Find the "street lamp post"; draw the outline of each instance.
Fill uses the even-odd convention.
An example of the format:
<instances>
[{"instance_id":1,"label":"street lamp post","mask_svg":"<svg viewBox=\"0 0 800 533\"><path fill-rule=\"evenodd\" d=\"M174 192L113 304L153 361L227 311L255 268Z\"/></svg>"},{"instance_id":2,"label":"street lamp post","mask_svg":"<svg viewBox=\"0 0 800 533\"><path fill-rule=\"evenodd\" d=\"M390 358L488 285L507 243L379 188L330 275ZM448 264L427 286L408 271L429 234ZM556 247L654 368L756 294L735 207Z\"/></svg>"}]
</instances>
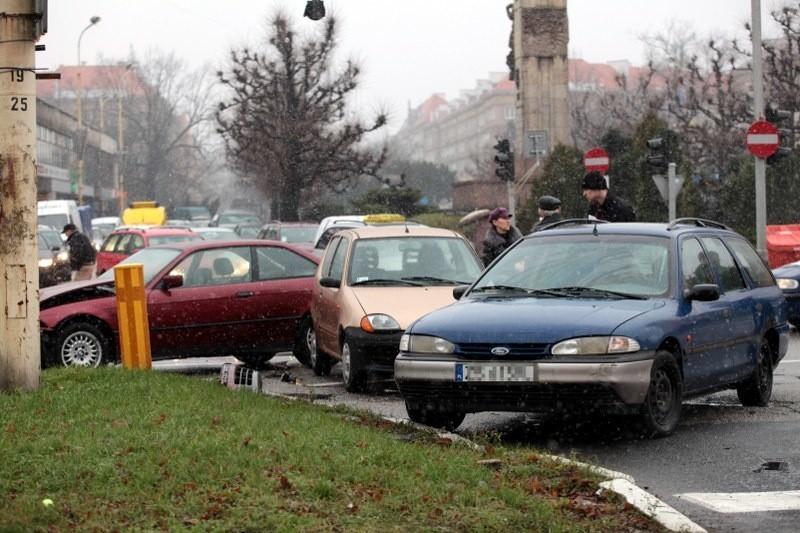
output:
<instances>
[{"instance_id":1,"label":"street lamp post","mask_svg":"<svg viewBox=\"0 0 800 533\"><path fill-rule=\"evenodd\" d=\"M118 128L117 132L118 136L117 181L117 190L119 197L119 216L121 217L125 207L124 170L123 126L123 107L122 103L123 87L123 82L132 69L135 63L129 63L126 67L126 71L118 78L118 90L117 94L118 110L117 124Z\"/></svg>"},{"instance_id":2,"label":"street lamp post","mask_svg":"<svg viewBox=\"0 0 800 533\"><path fill-rule=\"evenodd\" d=\"M87 30L95 25L101 20L99 16L94 16L90 18L90 23L82 31L79 36L77 44L77 55L78 69L76 75L76 108L77 122L78 144L78 163L77 167L78 177L78 188L77 192L78 198L78 205L82 205L83 197L84 154L86 141L86 135L83 130L81 100L81 65L80 48L82 37Z\"/></svg>"}]
</instances>

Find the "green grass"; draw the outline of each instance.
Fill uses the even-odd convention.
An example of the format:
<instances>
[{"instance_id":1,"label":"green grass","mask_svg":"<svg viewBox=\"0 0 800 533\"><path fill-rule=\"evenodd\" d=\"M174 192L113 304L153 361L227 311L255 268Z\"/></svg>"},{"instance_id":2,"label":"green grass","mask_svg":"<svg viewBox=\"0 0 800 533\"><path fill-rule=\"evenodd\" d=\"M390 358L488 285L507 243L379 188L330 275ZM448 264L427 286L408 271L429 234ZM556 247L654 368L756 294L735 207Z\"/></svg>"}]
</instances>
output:
<instances>
[{"instance_id":1,"label":"green grass","mask_svg":"<svg viewBox=\"0 0 800 533\"><path fill-rule=\"evenodd\" d=\"M215 380L165 373L103 368L91 370L51 369L44 371L38 392L0 394L0 531L128 530L165 531L188 529L203 531L517 531L659 531L663 530L613 493L596 494L600 477L571 465L557 464L535 449L484 444L478 449L404 424L396 425L373 416L225 388Z\"/></svg>"}]
</instances>

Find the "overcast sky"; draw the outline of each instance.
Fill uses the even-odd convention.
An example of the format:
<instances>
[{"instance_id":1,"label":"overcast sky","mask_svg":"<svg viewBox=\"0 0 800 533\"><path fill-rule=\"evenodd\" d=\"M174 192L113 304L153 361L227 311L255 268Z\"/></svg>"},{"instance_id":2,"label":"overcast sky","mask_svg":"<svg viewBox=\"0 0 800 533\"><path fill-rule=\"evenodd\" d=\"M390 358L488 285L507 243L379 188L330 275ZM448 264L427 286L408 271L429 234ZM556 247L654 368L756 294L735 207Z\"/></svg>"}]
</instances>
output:
<instances>
[{"instance_id":1,"label":"overcast sky","mask_svg":"<svg viewBox=\"0 0 800 533\"><path fill-rule=\"evenodd\" d=\"M358 60L363 68L359 105L392 111L392 126L397 127L405 117L408 105L416 106L433 93L445 93L448 98L456 97L460 89L470 89L490 72L504 72L510 24L505 7L511 0L325 0L326 9L341 20L341 52ZM53 69L77 63L79 36L93 15L102 20L83 35L80 47L81 62L92 65L104 59L124 59L132 49L140 56L153 47L173 52L194 67L221 65L231 47L260 42L267 18L279 8L294 17L300 30L312 30L320 25L302 16L306 0L55 0L49 2L48 32L40 41L47 49L36 54L37 68ZM626 59L640 66L645 61L640 34L662 32L670 22L689 25L703 36L710 34L745 37L742 24L750 18L752 0L568 0L570 42L568 54L594 63ZM784 3L779 0L761 0L764 37L774 33L769 24L768 11Z\"/></svg>"}]
</instances>

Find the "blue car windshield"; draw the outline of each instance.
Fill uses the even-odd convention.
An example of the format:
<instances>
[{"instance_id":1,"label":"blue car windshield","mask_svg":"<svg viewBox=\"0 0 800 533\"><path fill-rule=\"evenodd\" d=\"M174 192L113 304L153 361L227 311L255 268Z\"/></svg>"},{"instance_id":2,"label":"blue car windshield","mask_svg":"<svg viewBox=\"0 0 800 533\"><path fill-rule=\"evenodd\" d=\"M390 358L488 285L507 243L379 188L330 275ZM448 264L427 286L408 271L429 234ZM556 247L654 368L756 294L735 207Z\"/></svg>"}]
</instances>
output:
<instances>
[{"instance_id":1,"label":"blue car windshield","mask_svg":"<svg viewBox=\"0 0 800 533\"><path fill-rule=\"evenodd\" d=\"M172 248L144 248L123 260L116 266L128 264L143 264L144 283L146 285L180 254L182 251ZM101 281L115 281L113 268L96 277Z\"/></svg>"},{"instance_id":2,"label":"blue car windshield","mask_svg":"<svg viewBox=\"0 0 800 533\"><path fill-rule=\"evenodd\" d=\"M574 294L576 289L593 289L599 291L608 291L640 297L666 297L670 292L670 282L669 239L650 236L616 235L565 235L561 235L527 239L512 249L487 271L469 292L474 294L531 293L556 290L554 294L565 294L558 289L570 289L569 293Z\"/></svg>"}]
</instances>

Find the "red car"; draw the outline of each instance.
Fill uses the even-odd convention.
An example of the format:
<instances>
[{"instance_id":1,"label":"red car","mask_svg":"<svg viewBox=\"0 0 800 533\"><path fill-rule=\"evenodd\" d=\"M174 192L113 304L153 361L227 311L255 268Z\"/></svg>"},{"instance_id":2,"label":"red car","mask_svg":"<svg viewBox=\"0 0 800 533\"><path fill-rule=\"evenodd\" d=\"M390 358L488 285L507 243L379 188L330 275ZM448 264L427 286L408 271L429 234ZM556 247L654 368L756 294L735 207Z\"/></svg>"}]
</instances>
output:
<instances>
[{"instance_id":1,"label":"red car","mask_svg":"<svg viewBox=\"0 0 800 533\"><path fill-rule=\"evenodd\" d=\"M109 270L121 261L135 252L143 248L164 244L200 240L202 237L188 227L162 226L120 226L110 233L101 245L96 258L96 274L100 275Z\"/></svg>"},{"instance_id":2,"label":"red car","mask_svg":"<svg viewBox=\"0 0 800 533\"><path fill-rule=\"evenodd\" d=\"M311 337L310 298L318 259L312 254L283 243L259 240L219 241L200 241L146 248L121 263L139 263L143 264L152 359L233 355L252 367L259 368L277 352L292 351L300 361L308 361L308 341ZM40 325L42 341L42 366L52 365L94 367L120 360L114 274L111 270L93 280L40 289Z\"/></svg>"}]
</instances>

